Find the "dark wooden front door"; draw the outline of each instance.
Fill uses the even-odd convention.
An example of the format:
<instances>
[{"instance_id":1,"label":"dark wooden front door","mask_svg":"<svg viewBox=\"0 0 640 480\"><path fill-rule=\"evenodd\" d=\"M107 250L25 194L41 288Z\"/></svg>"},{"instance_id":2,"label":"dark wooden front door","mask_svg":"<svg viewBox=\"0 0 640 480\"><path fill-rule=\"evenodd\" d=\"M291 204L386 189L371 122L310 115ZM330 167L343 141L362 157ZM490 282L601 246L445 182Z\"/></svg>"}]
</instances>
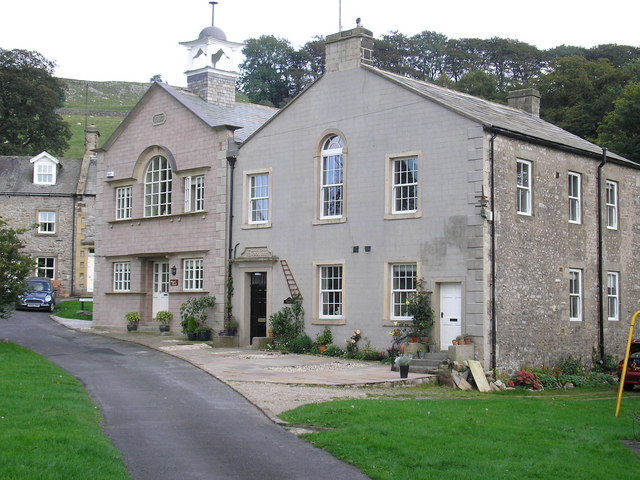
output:
<instances>
[{"instance_id":1,"label":"dark wooden front door","mask_svg":"<svg viewBox=\"0 0 640 480\"><path fill-rule=\"evenodd\" d=\"M266 272L256 272L251 274L251 291L250 314L250 341L255 337L267 337L266 298L267 286L266 281L267 277Z\"/></svg>"}]
</instances>

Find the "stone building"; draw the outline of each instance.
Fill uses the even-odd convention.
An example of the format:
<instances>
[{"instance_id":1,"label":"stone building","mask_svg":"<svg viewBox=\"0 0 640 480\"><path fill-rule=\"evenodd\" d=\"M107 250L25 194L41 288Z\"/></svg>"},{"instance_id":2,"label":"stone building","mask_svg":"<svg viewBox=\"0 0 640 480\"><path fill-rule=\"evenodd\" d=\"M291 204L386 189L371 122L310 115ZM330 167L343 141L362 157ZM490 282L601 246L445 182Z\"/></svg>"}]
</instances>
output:
<instances>
[{"instance_id":1,"label":"stone building","mask_svg":"<svg viewBox=\"0 0 640 480\"><path fill-rule=\"evenodd\" d=\"M229 41L221 29L211 26L202 30L196 40L184 43L188 52L187 89L175 88L163 83L153 84L98 153L98 196L96 242L96 285L94 297L94 324L105 327L125 328L124 314L129 311L140 312L143 325L150 324L159 310L170 310L174 315L172 331L180 331L179 305L189 297L216 296L217 304L207 324L217 329L221 328L227 266L227 230L229 170L227 156L229 140L241 142L276 111L272 108L235 102L235 71L222 58L232 58L240 45Z\"/></svg>"},{"instance_id":2,"label":"stone building","mask_svg":"<svg viewBox=\"0 0 640 480\"><path fill-rule=\"evenodd\" d=\"M99 134L95 126L88 126L85 133L85 154L82 159L66 158L57 158L45 152L34 157L16 156L0 156L0 216L13 228L24 228L28 230L22 237L27 252L33 256L35 265L33 275L52 278L59 289L60 295L84 295L91 292L90 280L93 276L92 263L88 260L93 253L94 241L92 234L95 204L95 183L96 165L91 150L97 146Z\"/></svg>"},{"instance_id":3,"label":"stone building","mask_svg":"<svg viewBox=\"0 0 640 480\"><path fill-rule=\"evenodd\" d=\"M299 291L306 313L306 331L312 338L327 325L340 346L356 328L379 351L389 346L394 322L410 321L404 303L421 279L431 292L436 319L431 336L439 350L447 351L456 336L466 334L473 336L475 357L487 368L515 369L523 365L551 364L569 353L589 363L593 351L619 355L628 330L626 320L638 308L640 256L637 249L640 182L639 166L538 118L540 97L534 90L512 93L508 107L373 68L370 61L373 44L372 33L360 27L327 37L325 74L248 138L233 159L235 166L232 205L236 220L233 224L233 312L240 325L241 345L266 334L266 320Z\"/></svg>"}]
</instances>

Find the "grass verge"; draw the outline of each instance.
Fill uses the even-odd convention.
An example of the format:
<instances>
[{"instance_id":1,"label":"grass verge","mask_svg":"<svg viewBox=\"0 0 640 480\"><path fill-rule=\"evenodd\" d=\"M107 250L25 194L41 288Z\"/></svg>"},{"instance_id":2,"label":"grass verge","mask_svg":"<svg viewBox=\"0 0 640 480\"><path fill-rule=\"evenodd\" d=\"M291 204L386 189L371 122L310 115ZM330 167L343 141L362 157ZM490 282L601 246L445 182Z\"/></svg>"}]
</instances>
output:
<instances>
[{"instance_id":1,"label":"grass verge","mask_svg":"<svg viewBox=\"0 0 640 480\"><path fill-rule=\"evenodd\" d=\"M119 453L101 430L99 425L101 418L98 409L90 400L80 383L73 377L35 353L11 343L1 343L0 348L0 458L0 478L4 480L50 480L73 479L112 480L131 479Z\"/></svg>"},{"instance_id":2,"label":"grass verge","mask_svg":"<svg viewBox=\"0 0 640 480\"><path fill-rule=\"evenodd\" d=\"M56 303L56 306L53 314L59 317L71 319L92 320L93 302L84 302L84 309L81 311L81 302L76 300L68 300ZM90 314L80 313L80 312L87 312Z\"/></svg>"},{"instance_id":3,"label":"grass verge","mask_svg":"<svg viewBox=\"0 0 640 480\"><path fill-rule=\"evenodd\" d=\"M322 426L330 429L302 436L311 443L356 466L367 475L379 480L464 479L580 479L589 478L612 479L636 479L640 469L640 457L621 443L620 439L637 439L640 434L640 395L633 394L625 397L620 418L615 418L615 391L609 390L605 393L547 394L516 397L512 395L491 394L466 398L436 398L416 400L352 400L302 406L279 416L292 424Z\"/></svg>"}]
</instances>

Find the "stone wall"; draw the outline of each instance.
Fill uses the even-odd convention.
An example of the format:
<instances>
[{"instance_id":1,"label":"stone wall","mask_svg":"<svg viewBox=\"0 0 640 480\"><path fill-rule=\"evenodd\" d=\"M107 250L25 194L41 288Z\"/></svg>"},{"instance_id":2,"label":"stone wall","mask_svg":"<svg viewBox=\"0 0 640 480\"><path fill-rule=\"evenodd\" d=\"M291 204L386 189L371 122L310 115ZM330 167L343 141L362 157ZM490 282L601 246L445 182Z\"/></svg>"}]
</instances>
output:
<instances>
[{"instance_id":1,"label":"stone wall","mask_svg":"<svg viewBox=\"0 0 640 480\"><path fill-rule=\"evenodd\" d=\"M573 355L590 364L593 348L598 346L599 326L597 275L597 214L596 203L598 159L579 155L498 136L495 141L495 167L496 289L498 367L511 371L526 365L552 365L562 356ZM603 176L620 181L620 202L621 218L619 231L604 231L605 266L604 289L606 303L606 273L608 269L619 271L623 296L623 317L627 318L640 298L638 294L638 255L633 243L638 231L638 171L610 164L605 167ZM531 161L533 168L532 200L533 206L532 216L516 213L516 158ZM583 273L583 317L581 321L569 321L569 269L580 269ZM568 222L568 172L580 173L582 177L582 220L580 225ZM627 321L607 322L605 312L606 339L605 346L607 353L619 353Z\"/></svg>"}]
</instances>

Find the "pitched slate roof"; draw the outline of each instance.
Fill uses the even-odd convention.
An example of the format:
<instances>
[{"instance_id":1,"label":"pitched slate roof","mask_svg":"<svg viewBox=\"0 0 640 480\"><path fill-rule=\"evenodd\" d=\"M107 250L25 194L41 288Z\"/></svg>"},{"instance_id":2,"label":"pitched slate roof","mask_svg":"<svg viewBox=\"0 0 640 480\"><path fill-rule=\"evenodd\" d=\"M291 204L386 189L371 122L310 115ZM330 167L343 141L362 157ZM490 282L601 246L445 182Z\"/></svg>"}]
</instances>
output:
<instances>
[{"instance_id":1,"label":"pitched slate roof","mask_svg":"<svg viewBox=\"0 0 640 480\"><path fill-rule=\"evenodd\" d=\"M226 125L232 128L237 128L234 133L235 139L242 142L279 110L275 108L253 104L236 102L232 107L210 104L197 95L187 90L162 83L155 83L211 127Z\"/></svg>"},{"instance_id":2,"label":"pitched slate roof","mask_svg":"<svg viewBox=\"0 0 640 480\"><path fill-rule=\"evenodd\" d=\"M416 93L487 127L493 127L511 132L598 155L602 155L602 147L598 146L536 116L509 106L488 101L483 99L428 83L406 77L372 67L363 64L363 68L404 87L408 88ZM639 164L608 151L607 156L612 159L637 167Z\"/></svg>"},{"instance_id":3,"label":"pitched slate roof","mask_svg":"<svg viewBox=\"0 0 640 480\"><path fill-rule=\"evenodd\" d=\"M77 158L58 158L60 162L58 168L55 185L39 185L33 183L33 165L29 161L34 157L22 156L0 156L0 194L28 194L35 195L39 194L46 195L59 195L63 196L74 195L76 191L82 160Z\"/></svg>"}]
</instances>

